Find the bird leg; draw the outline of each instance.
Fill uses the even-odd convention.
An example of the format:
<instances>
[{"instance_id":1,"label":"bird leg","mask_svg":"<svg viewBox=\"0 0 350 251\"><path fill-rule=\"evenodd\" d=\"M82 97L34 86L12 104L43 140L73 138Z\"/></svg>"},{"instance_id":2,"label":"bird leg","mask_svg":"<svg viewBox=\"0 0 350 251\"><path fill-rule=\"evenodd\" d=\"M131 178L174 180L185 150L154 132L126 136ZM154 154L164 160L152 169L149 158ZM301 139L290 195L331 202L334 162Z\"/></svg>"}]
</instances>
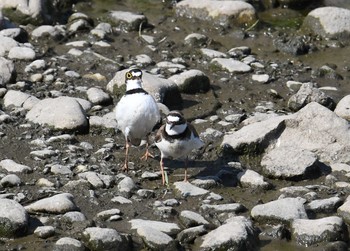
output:
<instances>
[{"instance_id":1,"label":"bird leg","mask_svg":"<svg viewBox=\"0 0 350 251\"><path fill-rule=\"evenodd\" d=\"M165 185L165 179L164 170L164 166L163 157L161 157L160 164L161 171L162 177L162 184Z\"/></svg>"},{"instance_id":2,"label":"bird leg","mask_svg":"<svg viewBox=\"0 0 350 251\"><path fill-rule=\"evenodd\" d=\"M146 150L145 154L141 157L141 160L147 160L148 158L149 157L154 158L154 157L149 151L149 139L147 135Z\"/></svg>"},{"instance_id":3,"label":"bird leg","mask_svg":"<svg viewBox=\"0 0 350 251\"><path fill-rule=\"evenodd\" d=\"M127 139L126 138L126 143L125 148L126 146L125 158L124 167L123 165L122 171L128 172L128 154L130 145Z\"/></svg>"},{"instance_id":4,"label":"bird leg","mask_svg":"<svg viewBox=\"0 0 350 251\"><path fill-rule=\"evenodd\" d=\"M184 182L188 182L187 175L188 160L188 157L186 157L185 162L185 172L184 177L185 175L184 179Z\"/></svg>"}]
</instances>

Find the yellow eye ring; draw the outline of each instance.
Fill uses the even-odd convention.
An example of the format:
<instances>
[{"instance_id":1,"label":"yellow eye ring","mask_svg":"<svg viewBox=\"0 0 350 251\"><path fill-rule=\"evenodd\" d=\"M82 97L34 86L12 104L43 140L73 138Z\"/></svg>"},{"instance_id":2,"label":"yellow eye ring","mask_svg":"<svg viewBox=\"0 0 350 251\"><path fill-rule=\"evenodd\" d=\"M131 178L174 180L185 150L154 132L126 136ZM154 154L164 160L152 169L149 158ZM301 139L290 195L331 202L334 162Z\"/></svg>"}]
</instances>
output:
<instances>
[{"instance_id":1,"label":"yellow eye ring","mask_svg":"<svg viewBox=\"0 0 350 251\"><path fill-rule=\"evenodd\" d=\"M126 78L129 79L133 78L132 77L132 74L129 72L126 73Z\"/></svg>"}]
</instances>

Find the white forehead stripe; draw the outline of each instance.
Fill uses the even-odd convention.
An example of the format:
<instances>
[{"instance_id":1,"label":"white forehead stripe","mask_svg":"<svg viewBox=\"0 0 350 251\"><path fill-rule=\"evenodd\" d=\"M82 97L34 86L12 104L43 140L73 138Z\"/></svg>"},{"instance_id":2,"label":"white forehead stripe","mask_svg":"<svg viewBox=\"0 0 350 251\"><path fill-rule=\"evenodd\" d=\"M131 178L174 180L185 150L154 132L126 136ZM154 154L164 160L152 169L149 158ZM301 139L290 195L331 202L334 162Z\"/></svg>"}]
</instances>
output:
<instances>
[{"instance_id":1,"label":"white forehead stripe","mask_svg":"<svg viewBox=\"0 0 350 251\"><path fill-rule=\"evenodd\" d=\"M136 71L138 72L132 72L133 76L137 76L138 77L142 75L142 72L140 71Z\"/></svg>"},{"instance_id":2,"label":"white forehead stripe","mask_svg":"<svg viewBox=\"0 0 350 251\"><path fill-rule=\"evenodd\" d=\"M179 117L170 115L168 117L168 121L171 122L177 122L181 119Z\"/></svg>"}]
</instances>

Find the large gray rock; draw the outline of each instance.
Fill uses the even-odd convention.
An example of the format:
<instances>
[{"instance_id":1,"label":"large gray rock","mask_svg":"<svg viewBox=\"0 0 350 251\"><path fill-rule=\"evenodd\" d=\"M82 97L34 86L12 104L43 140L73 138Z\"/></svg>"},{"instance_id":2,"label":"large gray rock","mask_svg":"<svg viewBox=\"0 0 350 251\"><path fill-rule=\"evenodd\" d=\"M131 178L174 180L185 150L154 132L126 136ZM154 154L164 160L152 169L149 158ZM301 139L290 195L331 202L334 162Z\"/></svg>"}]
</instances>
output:
<instances>
[{"instance_id":1,"label":"large gray rock","mask_svg":"<svg viewBox=\"0 0 350 251\"><path fill-rule=\"evenodd\" d=\"M61 193L63 194L54 195L54 196L42 199L25 206L25 209L30 213L40 213L38 212L45 213L60 214L65 213L71 211L77 211L78 209L73 200L73 195L68 193Z\"/></svg>"},{"instance_id":2,"label":"large gray rock","mask_svg":"<svg viewBox=\"0 0 350 251\"><path fill-rule=\"evenodd\" d=\"M88 130L88 121L84 110L76 99L62 96L63 97L53 98L55 99L49 98L42 100L35 105L26 115L26 119L34 123L37 123L41 125L47 125L52 127L57 130L84 131Z\"/></svg>"},{"instance_id":3,"label":"large gray rock","mask_svg":"<svg viewBox=\"0 0 350 251\"><path fill-rule=\"evenodd\" d=\"M334 7L322 7L314 10L309 13L305 18L302 27L304 29L312 32L325 38L338 39L345 40L343 41L348 41L350 34L350 11L349 9Z\"/></svg>"},{"instance_id":4,"label":"large gray rock","mask_svg":"<svg viewBox=\"0 0 350 251\"><path fill-rule=\"evenodd\" d=\"M33 171L31 167L17 163L14 161L10 159L5 159L1 161L0 162L0 169L3 169L10 173L29 173Z\"/></svg>"},{"instance_id":5,"label":"large gray rock","mask_svg":"<svg viewBox=\"0 0 350 251\"><path fill-rule=\"evenodd\" d=\"M206 92L209 90L210 86L210 81L209 79L202 71L193 69L192 70L186 71L176 75L171 76L168 80L171 80L177 84L181 92L193 94L199 92Z\"/></svg>"},{"instance_id":6,"label":"large gray rock","mask_svg":"<svg viewBox=\"0 0 350 251\"><path fill-rule=\"evenodd\" d=\"M306 246L314 245L318 243L323 242L343 241L347 242L349 238L348 235L348 231L343 219L337 216L332 216L323 218L311 220L307 219L297 219L293 221L292 226L292 237L300 244Z\"/></svg>"},{"instance_id":7,"label":"large gray rock","mask_svg":"<svg viewBox=\"0 0 350 251\"><path fill-rule=\"evenodd\" d=\"M347 95L341 99L336 106L335 110L334 111L338 116L349 121L350 121L350 95Z\"/></svg>"},{"instance_id":8,"label":"large gray rock","mask_svg":"<svg viewBox=\"0 0 350 251\"><path fill-rule=\"evenodd\" d=\"M125 250L129 250L129 241L127 237L121 234L116 230L111 228L89 227L84 230L83 235L83 239L86 246L92 251L102 251L102 250L106 251Z\"/></svg>"},{"instance_id":9,"label":"large gray rock","mask_svg":"<svg viewBox=\"0 0 350 251\"><path fill-rule=\"evenodd\" d=\"M137 230L138 228L145 227L149 227L153 229L156 229L168 235L173 236L179 233L181 229L180 228L176 223L169 223L160 221L156 221L139 219L134 219L129 221L130 225L131 223L131 229Z\"/></svg>"},{"instance_id":10,"label":"large gray rock","mask_svg":"<svg viewBox=\"0 0 350 251\"><path fill-rule=\"evenodd\" d=\"M144 28L146 26L148 22L146 16L140 14L124 11L111 11L109 14L110 22L116 26L117 26L127 31L138 31L143 24Z\"/></svg>"},{"instance_id":11,"label":"large gray rock","mask_svg":"<svg viewBox=\"0 0 350 251\"><path fill-rule=\"evenodd\" d=\"M4 97L4 107L7 108L13 106L17 108L20 107L26 108L24 109L30 110L34 105L40 101L40 100L33 96L27 93L21 92L22 91L9 90Z\"/></svg>"},{"instance_id":12,"label":"large gray rock","mask_svg":"<svg viewBox=\"0 0 350 251\"><path fill-rule=\"evenodd\" d=\"M59 0L55 1L37 0L2 0L0 3L0 10L2 10L6 16L8 16L11 20L21 24L36 23L56 23L54 22L62 23L65 19L66 14L70 11L72 11L72 6L75 1L73 0Z\"/></svg>"},{"instance_id":13,"label":"large gray rock","mask_svg":"<svg viewBox=\"0 0 350 251\"><path fill-rule=\"evenodd\" d=\"M327 95L319 89L318 89L316 84L312 83L303 83L298 92L290 97L288 101L288 106L291 110L296 111L300 110L302 108L306 105L312 102L316 102L330 109L334 109L335 107L335 103L331 97Z\"/></svg>"},{"instance_id":14,"label":"large gray rock","mask_svg":"<svg viewBox=\"0 0 350 251\"><path fill-rule=\"evenodd\" d=\"M4 86L11 81L12 81L15 79L16 75L15 67L13 62L2 57L0 57L0 87L3 86ZM1 51L1 47L3 42L1 40L2 40L0 36L0 51Z\"/></svg>"},{"instance_id":15,"label":"large gray rock","mask_svg":"<svg viewBox=\"0 0 350 251\"><path fill-rule=\"evenodd\" d=\"M152 227L142 226L144 227L139 227L137 230L137 234L141 237L145 245L152 250L167 250L171 251L172 250L176 251L177 250L175 241L173 238L157 229L151 228Z\"/></svg>"},{"instance_id":16,"label":"large gray rock","mask_svg":"<svg viewBox=\"0 0 350 251\"><path fill-rule=\"evenodd\" d=\"M194 0L185 0L180 2L176 6L176 11L177 15L190 18L194 17L201 20L211 21L215 23L215 24L227 26L229 25L236 24L242 25L243 24L252 24L256 19L256 15L255 10L253 6L243 1L216 1L204 0L200 1Z\"/></svg>"},{"instance_id":17,"label":"large gray rock","mask_svg":"<svg viewBox=\"0 0 350 251\"><path fill-rule=\"evenodd\" d=\"M305 200L300 198L285 198L283 199L275 200L270 202L253 207L250 214L253 219L259 222L266 223L266 222L283 223L289 224L296 219L308 219L304 205Z\"/></svg>"},{"instance_id":18,"label":"large gray rock","mask_svg":"<svg viewBox=\"0 0 350 251\"><path fill-rule=\"evenodd\" d=\"M203 236L203 241L199 249L204 251L221 250L236 250L240 251L247 250L255 250L258 246L259 241L258 234L253 225L251 221L243 216L239 216L230 218L222 225L214 230Z\"/></svg>"},{"instance_id":19,"label":"large gray rock","mask_svg":"<svg viewBox=\"0 0 350 251\"><path fill-rule=\"evenodd\" d=\"M229 151L233 151L240 154L251 154L264 153L263 159L266 173L285 178L299 177L310 172L307 171L322 168L322 171L327 171L325 164L342 163L349 163L350 157L348 153L350 148L350 124L345 120L339 117L333 112L325 107L313 101L295 114L271 118L263 121L250 124L233 133L224 136L222 144ZM286 158L285 155L290 155L295 152L293 158ZM299 160L303 159L304 165ZM293 167L298 167L294 171Z\"/></svg>"},{"instance_id":20,"label":"large gray rock","mask_svg":"<svg viewBox=\"0 0 350 251\"><path fill-rule=\"evenodd\" d=\"M173 81L161 78L149 73L144 71L142 79L143 81L143 85L142 87L154 97L156 101L164 104L169 107L175 106L179 107L182 103L181 95L178 87ZM107 85L106 89L113 94L121 97L125 92L125 73L129 70L123 70L117 72L113 78Z\"/></svg>"},{"instance_id":21,"label":"large gray rock","mask_svg":"<svg viewBox=\"0 0 350 251\"><path fill-rule=\"evenodd\" d=\"M17 202L13 200L7 199L0 199L0 237L17 237L26 233L28 227L28 223L29 217L24 207Z\"/></svg>"}]
</instances>

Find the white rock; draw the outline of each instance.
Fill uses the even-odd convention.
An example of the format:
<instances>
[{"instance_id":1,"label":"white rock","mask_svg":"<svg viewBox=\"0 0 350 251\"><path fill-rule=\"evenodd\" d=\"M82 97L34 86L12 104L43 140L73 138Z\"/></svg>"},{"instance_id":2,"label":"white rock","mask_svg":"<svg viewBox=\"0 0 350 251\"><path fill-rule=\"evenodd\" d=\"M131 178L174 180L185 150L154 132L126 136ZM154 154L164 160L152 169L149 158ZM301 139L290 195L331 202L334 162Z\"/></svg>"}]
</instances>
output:
<instances>
[{"instance_id":1,"label":"white rock","mask_svg":"<svg viewBox=\"0 0 350 251\"><path fill-rule=\"evenodd\" d=\"M179 191L181 195L185 197L190 196L198 196L203 195L209 193L209 191L195 186L188 182L175 182L174 185L175 189Z\"/></svg>"},{"instance_id":2,"label":"white rock","mask_svg":"<svg viewBox=\"0 0 350 251\"><path fill-rule=\"evenodd\" d=\"M153 250L168 250L166 249L172 250L176 250L176 244L173 238L172 238L168 235L167 234L162 232L158 229L155 229L151 227L146 226L142 226L142 227L137 228L137 234L142 238L146 245L147 246Z\"/></svg>"},{"instance_id":3,"label":"white rock","mask_svg":"<svg viewBox=\"0 0 350 251\"><path fill-rule=\"evenodd\" d=\"M28 227L28 223L29 217L24 207L17 202L13 200L7 199L0 199L0 223L2 231L0 233L0 237L15 237L22 234L26 233Z\"/></svg>"},{"instance_id":4,"label":"white rock","mask_svg":"<svg viewBox=\"0 0 350 251\"><path fill-rule=\"evenodd\" d=\"M32 172L32 168L29 167L25 165L19 164L12 160L8 159L3 159L5 160L0 161L0 168L4 169L11 173L28 173Z\"/></svg>"},{"instance_id":5,"label":"white rock","mask_svg":"<svg viewBox=\"0 0 350 251\"><path fill-rule=\"evenodd\" d=\"M169 223L160 221L156 221L139 219L134 219L129 221L130 224L131 222L131 229L136 229L143 227L149 227L155 229L156 229L171 236L174 235L175 235L180 232L181 229L180 228L177 224L173 223Z\"/></svg>"},{"instance_id":6,"label":"white rock","mask_svg":"<svg viewBox=\"0 0 350 251\"><path fill-rule=\"evenodd\" d=\"M227 222L202 237L203 241L199 249L205 251L214 250L253 250L258 247L258 240L257 231L255 231L252 222L246 218L242 216L236 216L238 217L233 217L227 220Z\"/></svg>"},{"instance_id":7,"label":"white rock","mask_svg":"<svg viewBox=\"0 0 350 251\"><path fill-rule=\"evenodd\" d=\"M211 60L210 64L216 65L229 72L234 73L244 73L249 72L251 71L251 67L248 65L240 61L230 58L215 58Z\"/></svg>"},{"instance_id":8,"label":"white rock","mask_svg":"<svg viewBox=\"0 0 350 251\"><path fill-rule=\"evenodd\" d=\"M67 237L61 237L55 244L55 245L57 248L57 250L63 250L80 251L85 251L85 246L78 240L73 238Z\"/></svg>"},{"instance_id":9,"label":"white rock","mask_svg":"<svg viewBox=\"0 0 350 251\"><path fill-rule=\"evenodd\" d=\"M287 223L292 221L296 219L308 219L304 206L305 200L300 198L285 198L283 199L276 200L263 204L257 205L253 207L250 213L253 219L259 221L257 222L262 222L266 221L270 222Z\"/></svg>"},{"instance_id":10,"label":"white rock","mask_svg":"<svg viewBox=\"0 0 350 251\"><path fill-rule=\"evenodd\" d=\"M32 203L26 206L25 209L30 213L40 213L38 212L49 213L60 214L65 213L70 211L74 211L78 210L78 209L73 200L74 196L68 193L63 193L61 194L55 195L51 197L45 198Z\"/></svg>"},{"instance_id":11,"label":"white rock","mask_svg":"<svg viewBox=\"0 0 350 251\"><path fill-rule=\"evenodd\" d=\"M295 219L292 224L292 236L298 243L306 246L310 246L322 242L343 241L347 241L348 237L347 228L342 218L336 216L332 216L323 218L310 220L308 219Z\"/></svg>"},{"instance_id":12,"label":"white rock","mask_svg":"<svg viewBox=\"0 0 350 251\"><path fill-rule=\"evenodd\" d=\"M13 47L9 52L8 56L10 59L23 60L34 60L36 56L35 52L33 49L26 47Z\"/></svg>"},{"instance_id":13,"label":"white rock","mask_svg":"<svg viewBox=\"0 0 350 251\"><path fill-rule=\"evenodd\" d=\"M32 122L42 125L48 124L46 125L52 126L56 129L80 130L84 130L87 128L88 124L87 118L85 112L81 106L74 98L66 97L59 97L54 99L50 98L42 100L35 105L26 115L26 119Z\"/></svg>"}]
</instances>

